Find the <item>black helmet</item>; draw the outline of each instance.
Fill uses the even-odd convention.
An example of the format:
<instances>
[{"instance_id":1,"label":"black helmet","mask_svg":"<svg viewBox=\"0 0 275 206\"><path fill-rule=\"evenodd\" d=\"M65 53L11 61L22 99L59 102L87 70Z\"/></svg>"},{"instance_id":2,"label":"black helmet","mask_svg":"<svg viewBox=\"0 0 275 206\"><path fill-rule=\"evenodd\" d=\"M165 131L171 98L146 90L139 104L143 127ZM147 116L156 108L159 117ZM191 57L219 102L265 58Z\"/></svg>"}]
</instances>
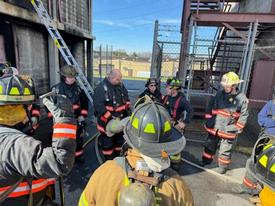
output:
<instances>
[{"instance_id":1,"label":"black helmet","mask_svg":"<svg viewBox=\"0 0 275 206\"><path fill-rule=\"evenodd\" d=\"M274 139L275 137L271 136L265 135L257 141L254 147L251 160L249 159L247 164L247 168L256 178L261 183L266 185L272 189L275 190L275 144L270 143L269 140Z\"/></svg>"},{"instance_id":2,"label":"black helmet","mask_svg":"<svg viewBox=\"0 0 275 206\"><path fill-rule=\"evenodd\" d=\"M14 75L9 75L11 76L1 77L0 80L0 105L21 104L31 104L35 101L35 96L33 90L27 82L23 80L20 76Z\"/></svg>"},{"instance_id":3,"label":"black helmet","mask_svg":"<svg viewBox=\"0 0 275 206\"><path fill-rule=\"evenodd\" d=\"M10 67L10 64L8 63L0 63L0 78L4 73L4 71Z\"/></svg>"},{"instance_id":4,"label":"black helmet","mask_svg":"<svg viewBox=\"0 0 275 206\"><path fill-rule=\"evenodd\" d=\"M170 117L169 113L167 111L161 104L150 101L146 103L139 105L134 111L130 119L126 124L126 126L124 129L124 137L126 141L129 145L137 150L141 153L149 157L162 157L163 152L165 152L169 155L173 155L181 152L185 146L186 141L179 131L171 126Z\"/></svg>"},{"instance_id":5,"label":"black helmet","mask_svg":"<svg viewBox=\"0 0 275 206\"><path fill-rule=\"evenodd\" d=\"M158 85L158 81L157 78L149 78L146 83L145 86L146 87L150 86L149 85L154 83L154 84Z\"/></svg>"},{"instance_id":6,"label":"black helmet","mask_svg":"<svg viewBox=\"0 0 275 206\"><path fill-rule=\"evenodd\" d=\"M170 83L169 85L172 87L170 88L179 89L182 87L182 81L176 78L173 78Z\"/></svg>"},{"instance_id":7,"label":"black helmet","mask_svg":"<svg viewBox=\"0 0 275 206\"><path fill-rule=\"evenodd\" d=\"M65 65L67 66L63 66L60 71L60 74L65 77L73 78L77 76L77 72L75 67L71 65Z\"/></svg>"}]
</instances>

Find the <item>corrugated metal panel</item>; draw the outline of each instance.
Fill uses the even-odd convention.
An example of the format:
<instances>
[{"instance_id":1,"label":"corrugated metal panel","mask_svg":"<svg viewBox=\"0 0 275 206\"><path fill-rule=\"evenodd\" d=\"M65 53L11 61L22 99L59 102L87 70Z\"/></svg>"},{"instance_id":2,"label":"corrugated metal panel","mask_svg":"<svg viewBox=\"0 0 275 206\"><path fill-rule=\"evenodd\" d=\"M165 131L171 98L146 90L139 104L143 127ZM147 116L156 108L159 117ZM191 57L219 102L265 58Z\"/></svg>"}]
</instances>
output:
<instances>
[{"instance_id":1,"label":"corrugated metal panel","mask_svg":"<svg viewBox=\"0 0 275 206\"><path fill-rule=\"evenodd\" d=\"M256 61L254 66L252 82L251 83L250 92L249 96L250 102L249 106L253 108L260 108L264 105L266 101L271 99L272 95L272 88L274 84L275 86L275 61L270 61L258 60L260 61Z\"/></svg>"},{"instance_id":2,"label":"corrugated metal panel","mask_svg":"<svg viewBox=\"0 0 275 206\"><path fill-rule=\"evenodd\" d=\"M14 0L6 0L6 2L16 5L16 6L24 8L30 10L34 11L34 9L31 3L30 2L30 1ZM48 0L42 0L43 4L46 9L48 9Z\"/></svg>"},{"instance_id":3,"label":"corrugated metal panel","mask_svg":"<svg viewBox=\"0 0 275 206\"><path fill-rule=\"evenodd\" d=\"M89 15L90 9L90 0L59 0L59 2L60 22L80 29L86 31L90 31L90 13Z\"/></svg>"}]
</instances>

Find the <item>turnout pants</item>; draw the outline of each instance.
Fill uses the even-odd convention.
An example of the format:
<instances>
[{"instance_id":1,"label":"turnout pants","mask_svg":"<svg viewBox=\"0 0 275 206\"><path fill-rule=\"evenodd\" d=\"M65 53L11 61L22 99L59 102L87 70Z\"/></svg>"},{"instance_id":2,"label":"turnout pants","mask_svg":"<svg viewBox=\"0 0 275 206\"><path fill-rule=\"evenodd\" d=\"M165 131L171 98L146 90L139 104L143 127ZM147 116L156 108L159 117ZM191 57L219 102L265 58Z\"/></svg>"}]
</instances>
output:
<instances>
[{"instance_id":1,"label":"turnout pants","mask_svg":"<svg viewBox=\"0 0 275 206\"><path fill-rule=\"evenodd\" d=\"M242 186L248 189L255 190L257 189L258 182L256 178L247 170L246 170L245 177L244 175ZM252 158L251 156L250 159L249 158L246 163L246 167L247 169L248 163Z\"/></svg>"},{"instance_id":2,"label":"turnout pants","mask_svg":"<svg viewBox=\"0 0 275 206\"><path fill-rule=\"evenodd\" d=\"M109 137L103 133L101 133L102 138L101 139L101 146L103 155L107 158L105 159L112 159L116 156L119 156L123 145L125 141L123 137L123 132L113 135L115 136Z\"/></svg>"},{"instance_id":3,"label":"turnout pants","mask_svg":"<svg viewBox=\"0 0 275 206\"><path fill-rule=\"evenodd\" d=\"M76 158L82 156L84 151L83 149L84 133L84 126L82 126L78 125L77 129L76 140L76 145L77 143L76 147L75 156Z\"/></svg>"},{"instance_id":4,"label":"turnout pants","mask_svg":"<svg viewBox=\"0 0 275 206\"><path fill-rule=\"evenodd\" d=\"M219 141L220 143L220 145L218 153L218 161L219 167L227 169L229 165L231 160L231 156L233 144L235 140L236 139L223 139L216 135L209 134L207 139L204 145L205 146L203 156L202 154L202 159L204 163L209 164L212 162L216 153L216 151L218 147Z\"/></svg>"}]
</instances>

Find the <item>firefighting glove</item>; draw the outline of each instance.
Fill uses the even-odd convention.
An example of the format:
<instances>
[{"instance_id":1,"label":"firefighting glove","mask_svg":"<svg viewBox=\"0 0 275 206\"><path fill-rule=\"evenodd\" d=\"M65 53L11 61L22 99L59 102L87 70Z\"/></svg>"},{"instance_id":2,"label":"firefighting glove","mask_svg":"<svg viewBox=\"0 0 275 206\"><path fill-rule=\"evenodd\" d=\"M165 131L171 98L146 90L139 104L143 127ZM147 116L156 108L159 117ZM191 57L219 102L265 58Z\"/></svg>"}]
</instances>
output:
<instances>
[{"instance_id":1,"label":"firefighting glove","mask_svg":"<svg viewBox=\"0 0 275 206\"><path fill-rule=\"evenodd\" d=\"M48 97L43 99L43 103L51 113L53 116L54 123L59 122L65 122L63 121L70 123L68 122L74 123L76 122L74 117L73 108L71 103L64 95L60 95L56 94L56 95Z\"/></svg>"},{"instance_id":2,"label":"firefighting glove","mask_svg":"<svg viewBox=\"0 0 275 206\"><path fill-rule=\"evenodd\" d=\"M129 118L130 117L127 117L121 120L119 119L113 119L110 121L108 123L106 127L106 135L109 137L111 137L118 133L122 132Z\"/></svg>"}]
</instances>

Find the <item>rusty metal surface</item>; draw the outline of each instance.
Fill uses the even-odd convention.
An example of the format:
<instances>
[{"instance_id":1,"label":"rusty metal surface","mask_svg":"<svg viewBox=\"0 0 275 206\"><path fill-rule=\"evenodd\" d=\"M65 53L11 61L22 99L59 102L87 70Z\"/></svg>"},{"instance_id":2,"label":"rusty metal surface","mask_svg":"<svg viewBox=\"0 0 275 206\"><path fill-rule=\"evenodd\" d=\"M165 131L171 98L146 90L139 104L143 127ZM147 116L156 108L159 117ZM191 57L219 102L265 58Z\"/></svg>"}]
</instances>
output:
<instances>
[{"instance_id":1,"label":"rusty metal surface","mask_svg":"<svg viewBox=\"0 0 275 206\"><path fill-rule=\"evenodd\" d=\"M269 13L237 13L211 12L203 12L203 11L197 14L194 14L195 20L196 21L198 26L221 26L224 22L228 23L232 26L245 26L249 25L250 22L254 22L258 19L258 23L264 24L273 25L275 24L275 14Z\"/></svg>"},{"instance_id":2,"label":"rusty metal surface","mask_svg":"<svg viewBox=\"0 0 275 206\"><path fill-rule=\"evenodd\" d=\"M275 61L270 61L260 60L255 62L254 67L253 75L250 88L249 99L250 100L249 105L252 108L260 108L264 105L266 101L271 99L272 93L272 86L275 85Z\"/></svg>"},{"instance_id":3,"label":"rusty metal surface","mask_svg":"<svg viewBox=\"0 0 275 206\"><path fill-rule=\"evenodd\" d=\"M2 63L6 61L5 47L4 36L2 35L0 35L0 63Z\"/></svg>"}]
</instances>

